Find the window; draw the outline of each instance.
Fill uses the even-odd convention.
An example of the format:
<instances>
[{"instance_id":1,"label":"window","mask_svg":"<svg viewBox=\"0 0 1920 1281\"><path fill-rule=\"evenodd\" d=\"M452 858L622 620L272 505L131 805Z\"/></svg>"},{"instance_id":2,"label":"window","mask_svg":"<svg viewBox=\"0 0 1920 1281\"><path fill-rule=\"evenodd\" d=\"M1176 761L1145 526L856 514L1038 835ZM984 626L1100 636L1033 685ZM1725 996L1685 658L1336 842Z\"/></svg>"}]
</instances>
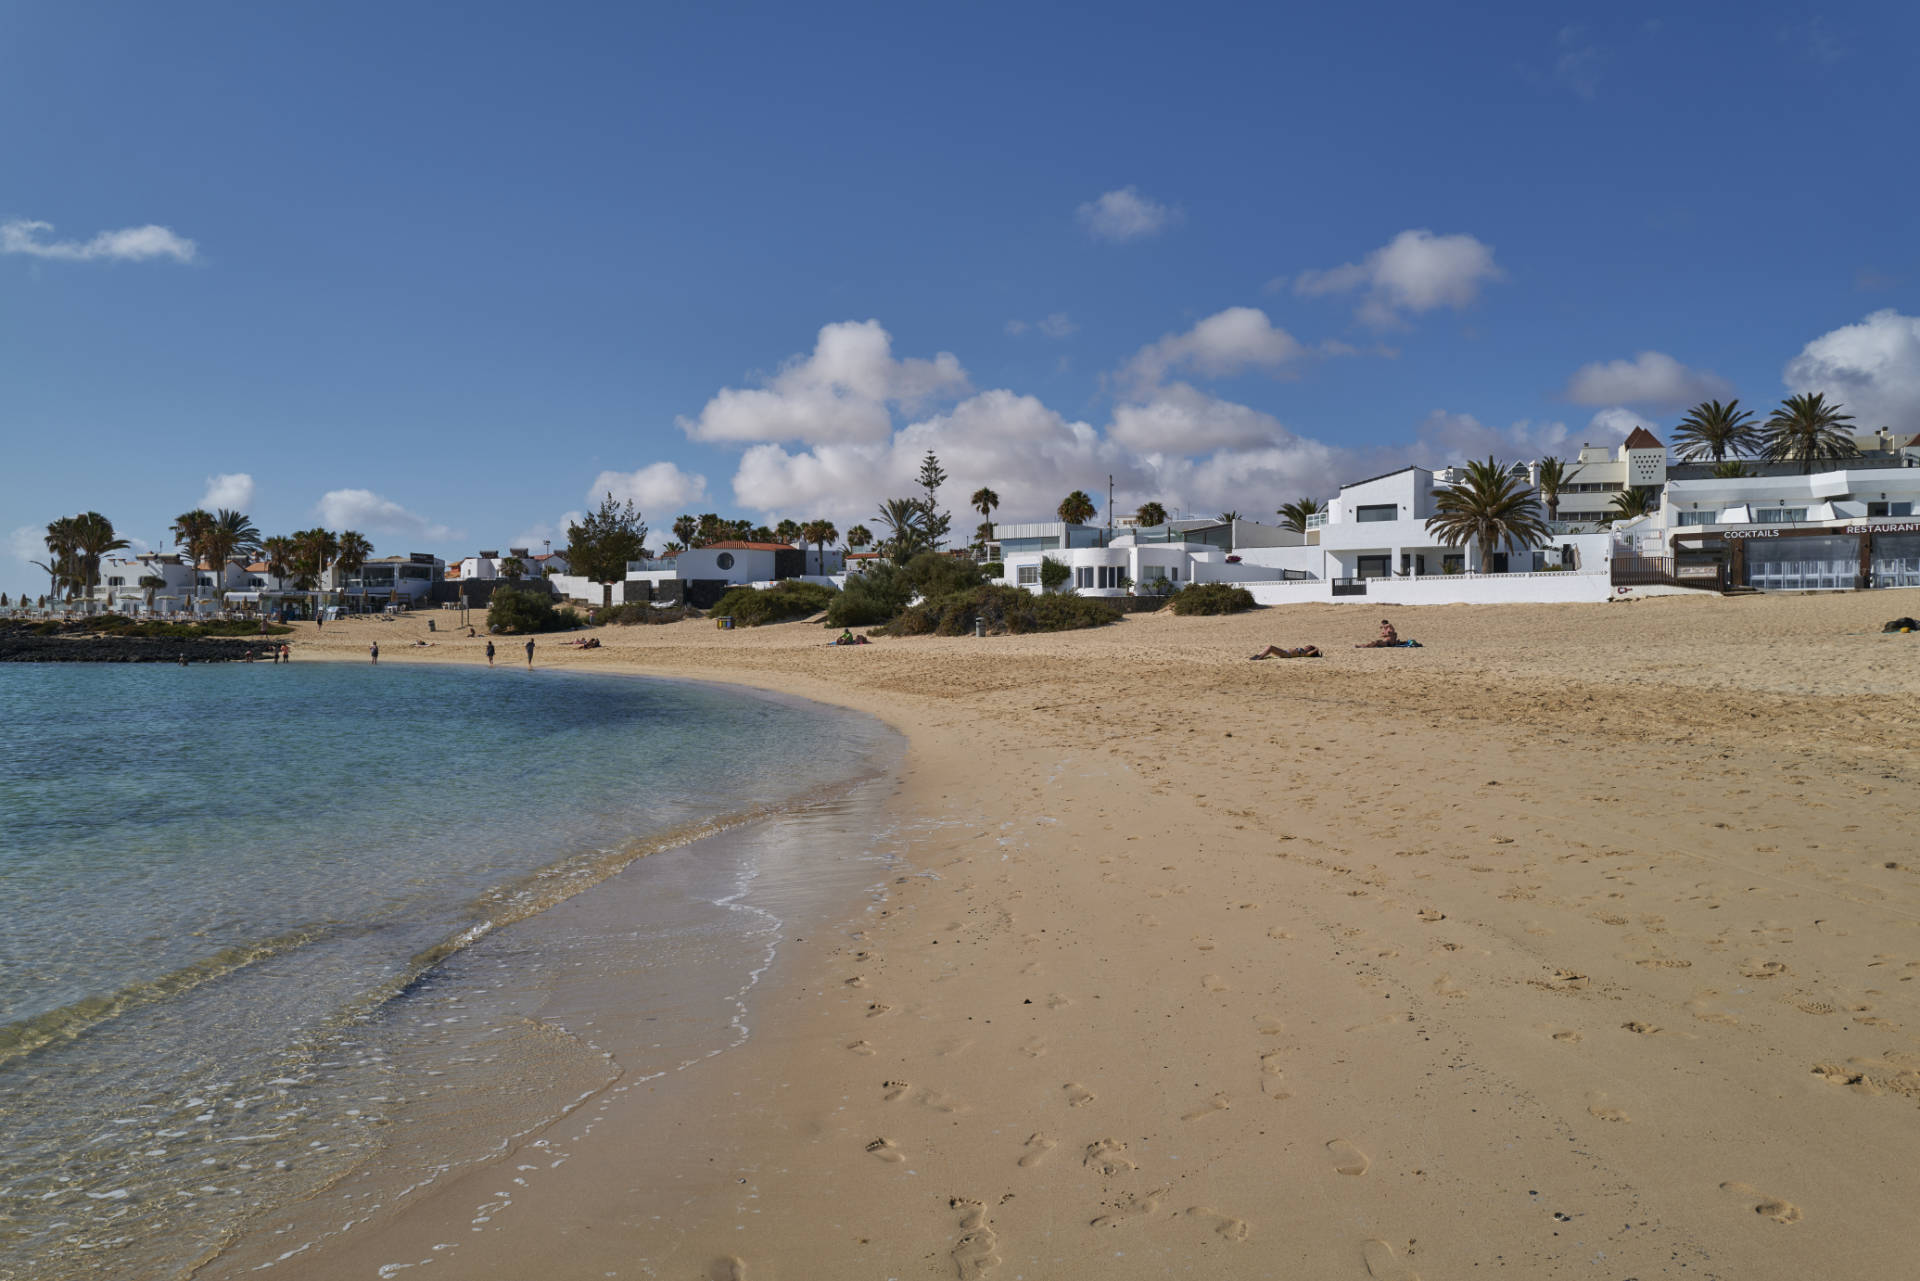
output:
<instances>
[{"instance_id":1,"label":"window","mask_svg":"<svg viewBox=\"0 0 1920 1281\"><path fill-rule=\"evenodd\" d=\"M1720 514L1718 509L1700 511L1683 511L1678 513L1678 525L1683 526L1698 526L1716 523Z\"/></svg>"},{"instance_id":2,"label":"window","mask_svg":"<svg viewBox=\"0 0 1920 1281\"><path fill-rule=\"evenodd\" d=\"M716 562L717 566L721 571L729 570L734 567L735 561L733 555L729 552L722 552L717 555Z\"/></svg>"},{"instance_id":3,"label":"window","mask_svg":"<svg viewBox=\"0 0 1920 1281\"><path fill-rule=\"evenodd\" d=\"M125 582L124 578L119 576L108 577L107 581L109 586L114 587L124 586Z\"/></svg>"},{"instance_id":4,"label":"window","mask_svg":"<svg viewBox=\"0 0 1920 1281\"><path fill-rule=\"evenodd\" d=\"M1762 507L1754 510L1754 523L1764 524L1779 523L1796 523L1806 520L1807 507Z\"/></svg>"},{"instance_id":5,"label":"window","mask_svg":"<svg viewBox=\"0 0 1920 1281\"><path fill-rule=\"evenodd\" d=\"M1078 567L1075 571L1075 589L1092 588L1094 584L1094 571L1092 567Z\"/></svg>"},{"instance_id":6,"label":"window","mask_svg":"<svg viewBox=\"0 0 1920 1281\"><path fill-rule=\"evenodd\" d=\"M1399 504L1358 505L1355 510L1355 520L1360 523L1394 521L1399 519Z\"/></svg>"},{"instance_id":7,"label":"window","mask_svg":"<svg viewBox=\"0 0 1920 1281\"><path fill-rule=\"evenodd\" d=\"M1101 589L1118 589L1123 586L1124 566L1103 566L1098 568L1097 577L1097 586Z\"/></svg>"},{"instance_id":8,"label":"window","mask_svg":"<svg viewBox=\"0 0 1920 1281\"><path fill-rule=\"evenodd\" d=\"M1389 576L1390 557L1385 555L1361 556L1357 558L1357 578L1384 578Z\"/></svg>"},{"instance_id":9,"label":"window","mask_svg":"<svg viewBox=\"0 0 1920 1281\"><path fill-rule=\"evenodd\" d=\"M1909 501L1868 501L1866 514L1870 517L1910 517L1913 513L1913 503Z\"/></svg>"},{"instance_id":10,"label":"window","mask_svg":"<svg viewBox=\"0 0 1920 1281\"><path fill-rule=\"evenodd\" d=\"M1018 586L1037 586L1040 581L1040 567L1036 564L1031 565L1019 565L1016 569L1016 581Z\"/></svg>"}]
</instances>

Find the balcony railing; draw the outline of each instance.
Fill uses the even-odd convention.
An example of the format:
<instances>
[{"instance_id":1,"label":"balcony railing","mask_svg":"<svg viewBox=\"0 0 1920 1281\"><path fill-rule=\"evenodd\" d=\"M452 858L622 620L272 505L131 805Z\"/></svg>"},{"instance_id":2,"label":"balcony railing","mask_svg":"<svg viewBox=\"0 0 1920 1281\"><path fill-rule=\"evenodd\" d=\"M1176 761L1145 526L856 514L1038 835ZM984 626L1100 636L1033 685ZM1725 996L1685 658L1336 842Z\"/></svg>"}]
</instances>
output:
<instances>
[{"instance_id":1,"label":"balcony railing","mask_svg":"<svg viewBox=\"0 0 1920 1281\"><path fill-rule=\"evenodd\" d=\"M1308 516L1305 522L1306 529L1313 530L1324 528L1328 522L1328 512L1319 512Z\"/></svg>"}]
</instances>

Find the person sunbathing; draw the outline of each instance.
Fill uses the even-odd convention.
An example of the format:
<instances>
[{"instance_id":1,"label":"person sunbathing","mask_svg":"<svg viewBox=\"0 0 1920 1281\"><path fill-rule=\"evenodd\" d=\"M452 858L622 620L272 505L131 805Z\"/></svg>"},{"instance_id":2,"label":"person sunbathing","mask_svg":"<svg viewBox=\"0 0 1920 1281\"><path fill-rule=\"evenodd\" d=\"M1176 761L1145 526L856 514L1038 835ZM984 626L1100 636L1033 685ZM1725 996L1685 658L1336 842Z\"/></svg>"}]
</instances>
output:
<instances>
[{"instance_id":1,"label":"person sunbathing","mask_svg":"<svg viewBox=\"0 0 1920 1281\"><path fill-rule=\"evenodd\" d=\"M1249 657L1253 662L1271 658L1319 658L1325 656L1316 646L1308 645L1292 649L1270 645L1264 650Z\"/></svg>"},{"instance_id":2,"label":"person sunbathing","mask_svg":"<svg viewBox=\"0 0 1920 1281\"><path fill-rule=\"evenodd\" d=\"M1380 631L1378 637L1372 641L1356 645L1355 648L1372 648L1399 647L1401 643L1394 628L1388 620L1382 619L1380 625Z\"/></svg>"}]
</instances>

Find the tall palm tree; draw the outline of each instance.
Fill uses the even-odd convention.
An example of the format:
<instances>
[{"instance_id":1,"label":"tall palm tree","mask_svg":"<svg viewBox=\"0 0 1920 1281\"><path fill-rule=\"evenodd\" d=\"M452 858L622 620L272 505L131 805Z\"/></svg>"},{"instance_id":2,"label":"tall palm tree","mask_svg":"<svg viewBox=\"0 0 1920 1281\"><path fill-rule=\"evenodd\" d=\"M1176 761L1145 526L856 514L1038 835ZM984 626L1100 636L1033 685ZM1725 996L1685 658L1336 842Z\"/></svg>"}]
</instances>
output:
<instances>
[{"instance_id":1,"label":"tall palm tree","mask_svg":"<svg viewBox=\"0 0 1920 1281\"><path fill-rule=\"evenodd\" d=\"M71 587L77 580L78 533L74 517L61 517L47 524L44 541L49 553L49 562L30 562L50 575L50 597L58 601L63 586Z\"/></svg>"},{"instance_id":2,"label":"tall palm tree","mask_svg":"<svg viewBox=\"0 0 1920 1281\"><path fill-rule=\"evenodd\" d=\"M1056 510L1057 518L1068 525L1084 525L1094 519L1097 509L1091 497L1084 492L1076 489L1063 499Z\"/></svg>"},{"instance_id":3,"label":"tall palm tree","mask_svg":"<svg viewBox=\"0 0 1920 1281\"><path fill-rule=\"evenodd\" d=\"M222 508L215 512L214 521L216 527L226 532L231 538L233 546L230 554L240 556L250 556L259 552L262 545L261 535L249 517L240 512Z\"/></svg>"},{"instance_id":4,"label":"tall palm tree","mask_svg":"<svg viewBox=\"0 0 1920 1281\"><path fill-rule=\"evenodd\" d=\"M1135 514L1136 523L1141 527L1155 527L1165 525L1168 519L1167 509L1157 501L1150 500L1140 505Z\"/></svg>"},{"instance_id":5,"label":"tall palm tree","mask_svg":"<svg viewBox=\"0 0 1920 1281\"><path fill-rule=\"evenodd\" d=\"M683 514L674 521L671 528L675 537L683 546L690 547L694 545L694 540L699 530L699 520L690 514Z\"/></svg>"},{"instance_id":6,"label":"tall palm tree","mask_svg":"<svg viewBox=\"0 0 1920 1281\"><path fill-rule=\"evenodd\" d=\"M1577 464L1570 467L1565 461L1555 457L1550 456L1540 459L1536 487L1546 510L1547 521L1557 521L1561 496L1568 488L1572 478L1581 469Z\"/></svg>"},{"instance_id":7,"label":"tall palm tree","mask_svg":"<svg viewBox=\"0 0 1920 1281\"><path fill-rule=\"evenodd\" d=\"M775 540L791 545L813 540L803 537L803 526L789 518L781 521L775 528Z\"/></svg>"},{"instance_id":8,"label":"tall palm tree","mask_svg":"<svg viewBox=\"0 0 1920 1281\"><path fill-rule=\"evenodd\" d=\"M335 562L339 554L339 543L334 535L322 526L292 534L294 549L293 566L297 587L305 592L316 589L329 566Z\"/></svg>"},{"instance_id":9,"label":"tall palm tree","mask_svg":"<svg viewBox=\"0 0 1920 1281\"><path fill-rule=\"evenodd\" d=\"M1450 547L1475 543L1479 550L1481 571L1486 572L1498 547L1505 543L1528 548L1547 539L1549 531L1541 517L1540 503L1531 487L1492 458L1467 463L1460 480L1435 492L1438 511L1425 522L1426 530Z\"/></svg>"},{"instance_id":10,"label":"tall palm tree","mask_svg":"<svg viewBox=\"0 0 1920 1281\"><path fill-rule=\"evenodd\" d=\"M360 532L345 529L338 537L334 563L346 574L350 575L360 571L372 555L374 549L370 541Z\"/></svg>"},{"instance_id":11,"label":"tall palm tree","mask_svg":"<svg viewBox=\"0 0 1920 1281\"><path fill-rule=\"evenodd\" d=\"M831 521L823 519L816 519L802 526L800 531L803 541L815 544L817 548L817 571L824 575L824 547L840 538L839 532Z\"/></svg>"},{"instance_id":12,"label":"tall palm tree","mask_svg":"<svg viewBox=\"0 0 1920 1281\"><path fill-rule=\"evenodd\" d=\"M146 613L152 615L156 590L165 585L165 579L159 575L155 574L149 570L138 579L138 586L143 589Z\"/></svg>"},{"instance_id":13,"label":"tall palm tree","mask_svg":"<svg viewBox=\"0 0 1920 1281\"><path fill-rule=\"evenodd\" d=\"M292 574L291 565L295 552L293 540L285 536L272 536L263 540L262 553L265 559L269 576L284 580Z\"/></svg>"},{"instance_id":14,"label":"tall palm tree","mask_svg":"<svg viewBox=\"0 0 1920 1281\"><path fill-rule=\"evenodd\" d=\"M877 514L880 521L888 527L889 533L881 544L894 562L903 564L915 554L932 546L932 540L926 529L927 511L922 499L895 498L884 501Z\"/></svg>"},{"instance_id":15,"label":"tall palm tree","mask_svg":"<svg viewBox=\"0 0 1920 1281\"><path fill-rule=\"evenodd\" d=\"M992 540L992 513L1000 503L1000 496L990 488L983 487L973 492L970 501L970 506L981 514L982 522L977 528L974 542L976 555L984 556L987 545Z\"/></svg>"},{"instance_id":16,"label":"tall palm tree","mask_svg":"<svg viewBox=\"0 0 1920 1281\"><path fill-rule=\"evenodd\" d=\"M1657 507L1657 490L1652 487L1641 486L1626 488L1613 496L1611 509L1603 522L1611 526L1614 522L1634 519L1651 514Z\"/></svg>"},{"instance_id":17,"label":"tall palm tree","mask_svg":"<svg viewBox=\"0 0 1920 1281\"><path fill-rule=\"evenodd\" d=\"M872 545L873 541L873 535L864 525L856 524L845 533L845 542L850 549L858 551Z\"/></svg>"},{"instance_id":18,"label":"tall palm tree","mask_svg":"<svg viewBox=\"0 0 1920 1281\"><path fill-rule=\"evenodd\" d=\"M1243 518L1237 510L1229 510L1221 513L1216 518L1220 523L1227 524L1231 524Z\"/></svg>"},{"instance_id":19,"label":"tall palm tree","mask_svg":"<svg viewBox=\"0 0 1920 1281\"><path fill-rule=\"evenodd\" d=\"M202 509L196 508L177 517L170 530L177 547L181 548L188 562L197 571L194 575L195 595L199 594L197 568L205 556L205 539L214 522L213 514Z\"/></svg>"},{"instance_id":20,"label":"tall palm tree","mask_svg":"<svg viewBox=\"0 0 1920 1281\"><path fill-rule=\"evenodd\" d=\"M1673 437L1677 455L1682 461L1696 461L1704 459L1720 462L1731 456L1755 453L1760 444L1761 436L1752 412L1738 410L1738 399L1733 399L1723 406L1717 399L1698 404L1674 428Z\"/></svg>"},{"instance_id":21,"label":"tall palm tree","mask_svg":"<svg viewBox=\"0 0 1920 1281\"><path fill-rule=\"evenodd\" d=\"M1787 397L1765 423L1762 452L1769 461L1800 461L1804 473L1811 474L1815 463L1853 458L1859 454L1851 435L1852 416L1840 413L1841 404L1828 404L1820 392Z\"/></svg>"},{"instance_id":22,"label":"tall palm tree","mask_svg":"<svg viewBox=\"0 0 1920 1281\"><path fill-rule=\"evenodd\" d=\"M100 581L100 566L102 557L109 552L126 549L129 545L128 541L117 536L111 521L96 511L89 511L73 518L73 555L80 574L82 590L89 602Z\"/></svg>"},{"instance_id":23,"label":"tall palm tree","mask_svg":"<svg viewBox=\"0 0 1920 1281\"><path fill-rule=\"evenodd\" d=\"M1283 518L1284 527L1296 533L1306 534L1309 518L1325 512L1325 504L1320 500L1310 497L1304 497L1286 504L1276 512Z\"/></svg>"}]
</instances>

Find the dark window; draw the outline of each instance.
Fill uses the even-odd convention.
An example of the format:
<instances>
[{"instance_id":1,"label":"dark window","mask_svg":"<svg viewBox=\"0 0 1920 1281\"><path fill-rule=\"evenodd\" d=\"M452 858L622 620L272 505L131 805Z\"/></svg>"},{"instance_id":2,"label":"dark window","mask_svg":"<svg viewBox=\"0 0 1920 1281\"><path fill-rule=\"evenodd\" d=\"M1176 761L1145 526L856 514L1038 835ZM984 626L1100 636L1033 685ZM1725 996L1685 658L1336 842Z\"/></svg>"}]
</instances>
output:
<instances>
[{"instance_id":1,"label":"dark window","mask_svg":"<svg viewBox=\"0 0 1920 1281\"><path fill-rule=\"evenodd\" d=\"M1870 517L1910 517L1913 513L1913 504L1909 501L1868 501L1866 514Z\"/></svg>"},{"instance_id":2,"label":"dark window","mask_svg":"<svg viewBox=\"0 0 1920 1281\"><path fill-rule=\"evenodd\" d=\"M729 552L722 552L718 554L716 563L719 569L724 570L729 570L733 567L735 562L733 555Z\"/></svg>"},{"instance_id":3,"label":"dark window","mask_svg":"<svg viewBox=\"0 0 1920 1281\"><path fill-rule=\"evenodd\" d=\"M1384 578L1389 576L1390 557L1385 555L1363 556L1357 558L1357 576L1364 579L1371 578Z\"/></svg>"},{"instance_id":4,"label":"dark window","mask_svg":"<svg viewBox=\"0 0 1920 1281\"><path fill-rule=\"evenodd\" d=\"M1355 510L1356 521L1362 523L1392 521L1399 519L1399 506L1395 504L1359 505Z\"/></svg>"}]
</instances>

